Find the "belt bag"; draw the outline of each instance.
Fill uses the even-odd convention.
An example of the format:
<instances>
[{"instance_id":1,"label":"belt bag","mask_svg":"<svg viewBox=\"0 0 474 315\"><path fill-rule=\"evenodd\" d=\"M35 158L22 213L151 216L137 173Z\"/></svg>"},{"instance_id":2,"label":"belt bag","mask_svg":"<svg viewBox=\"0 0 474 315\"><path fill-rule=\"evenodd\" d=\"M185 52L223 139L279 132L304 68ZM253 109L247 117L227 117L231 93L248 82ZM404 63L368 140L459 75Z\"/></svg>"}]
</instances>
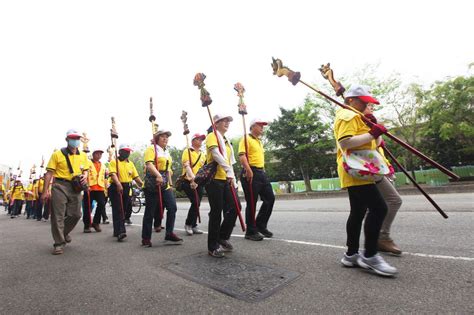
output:
<instances>
[{"instance_id":1,"label":"belt bag","mask_svg":"<svg viewBox=\"0 0 474 315\"><path fill-rule=\"evenodd\" d=\"M342 151L343 169L351 176L360 180L373 181L378 181L390 173L390 171L382 155L376 150L347 150L346 152Z\"/></svg>"},{"instance_id":2,"label":"belt bag","mask_svg":"<svg viewBox=\"0 0 474 315\"><path fill-rule=\"evenodd\" d=\"M194 180L198 185L204 186L210 183L216 175L218 163L214 160L213 162L206 164L202 167L199 170L196 174Z\"/></svg>"}]
</instances>

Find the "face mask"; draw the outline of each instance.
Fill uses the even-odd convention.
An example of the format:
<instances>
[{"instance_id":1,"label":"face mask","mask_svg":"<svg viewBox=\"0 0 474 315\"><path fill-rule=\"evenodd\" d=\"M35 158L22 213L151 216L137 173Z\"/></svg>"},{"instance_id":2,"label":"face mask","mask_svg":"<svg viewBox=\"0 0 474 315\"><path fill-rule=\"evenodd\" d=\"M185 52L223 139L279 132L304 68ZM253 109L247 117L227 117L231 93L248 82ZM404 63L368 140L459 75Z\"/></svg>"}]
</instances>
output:
<instances>
[{"instance_id":1,"label":"face mask","mask_svg":"<svg viewBox=\"0 0 474 315\"><path fill-rule=\"evenodd\" d=\"M73 148L78 148L80 145L80 139L68 139L68 145Z\"/></svg>"},{"instance_id":2,"label":"face mask","mask_svg":"<svg viewBox=\"0 0 474 315\"><path fill-rule=\"evenodd\" d=\"M124 159L128 159L130 155L130 152L126 151L122 150L124 151L120 151L119 154L120 158Z\"/></svg>"}]
</instances>

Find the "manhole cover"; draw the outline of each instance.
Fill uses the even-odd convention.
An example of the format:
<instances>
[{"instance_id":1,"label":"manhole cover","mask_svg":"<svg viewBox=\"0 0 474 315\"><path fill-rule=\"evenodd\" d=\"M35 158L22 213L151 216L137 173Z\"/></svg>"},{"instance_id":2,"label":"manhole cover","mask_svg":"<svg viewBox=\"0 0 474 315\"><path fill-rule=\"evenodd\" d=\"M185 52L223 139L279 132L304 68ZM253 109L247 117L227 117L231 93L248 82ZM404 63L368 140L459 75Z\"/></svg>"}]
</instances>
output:
<instances>
[{"instance_id":1,"label":"manhole cover","mask_svg":"<svg viewBox=\"0 0 474 315\"><path fill-rule=\"evenodd\" d=\"M195 282L205 285L223 293L242 300L250 302L254 302L259 301L269 296L289 283L298 277L299 273L281 268L258 265L251 262L233 259L227 257L220 259L213 258L205 254L201 254L184 257L164 267L178 275Z\"/></svg>"}]
</instances>

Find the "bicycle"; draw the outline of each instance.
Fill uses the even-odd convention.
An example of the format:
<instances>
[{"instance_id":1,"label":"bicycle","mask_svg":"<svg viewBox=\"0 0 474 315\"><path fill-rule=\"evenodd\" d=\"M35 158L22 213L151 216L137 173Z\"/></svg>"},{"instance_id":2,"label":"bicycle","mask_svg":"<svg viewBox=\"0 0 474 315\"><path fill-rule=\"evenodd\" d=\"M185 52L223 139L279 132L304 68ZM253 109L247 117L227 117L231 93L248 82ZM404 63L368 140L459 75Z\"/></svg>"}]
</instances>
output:
<instances>
[{"instance_id":1,"label":"bicycle","mask_svg":"<svg viewBox=\"0 0 474 315\"><path fill-rule=\"evenodd\" d=\"M136 214L140 212L141 208L143 203L140 197L141 193L140 189L133 189L131 200L132 210L132 212Z\"/></svg>"}]
</instances>

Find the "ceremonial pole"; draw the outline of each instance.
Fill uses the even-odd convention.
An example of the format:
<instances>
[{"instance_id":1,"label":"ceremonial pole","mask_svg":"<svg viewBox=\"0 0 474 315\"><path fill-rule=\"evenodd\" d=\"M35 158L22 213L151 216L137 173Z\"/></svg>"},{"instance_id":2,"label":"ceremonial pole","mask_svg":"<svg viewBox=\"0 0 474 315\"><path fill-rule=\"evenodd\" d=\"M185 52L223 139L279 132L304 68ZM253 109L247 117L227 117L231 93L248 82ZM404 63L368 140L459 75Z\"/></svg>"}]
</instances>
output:
<instances>
[{"instance_id":1,"label":"ceremonial pole","mask_svg":"<svg viewBox=\"0 0 474 315\"><path fill-rule=\"evenodd\" d=\"M244 86L240 83L236 83L234 86L234 90L236 91L239 98L238 109L239 114L242 116L243 128L243 133L245 149L245 156L250 167L250 162L248 152L247 127L246 129L245 115L247 114L247 110L243 98L245 90ZM249 181L247 178L248 184L250 197L251 205L250 205L252 221L255 226L256 222L256 214L254 194L253 187L253 177Z\"/></svg>"},{"instance_id":2,"label":"ceremonial pole","mask_svg":"<svg viewBox=\"0 0 474 315\"><path fill-rule=\"evenodd\" d=\"M150 97L150 102L149 106L150 112L149 120L151 124L152 130L152 142L154 149L155 156L154 160L154 164L157 171L159 174L159 165L157 148L157 144L155 139L155 135L158 131L158 125L156 122L155 124L156 118L153 111L153 106L152 97ZM160 214L160 219L163 220L164 212L162 197L161 186L162 185L158 184L156 186L159 198Z\"/></svg>"},{"instance_id":3,"label":"ceremonial pole","mask_svg":"<svg viewBox=\"0 0 474 315\"><path fill-rule=\"evenodd\" d=\"M370 126L375 125L361 113L355 109L350 106L341 103L319 90L306 83L300 79L301 75L300 72L295 72L287 67L283 66L282 60L273 58L272 66L273 70L273 74L279 77L284 76L288 77L288 80L294 85L300 82L301 83L317 93L341 107L355 112L361 116L362 120ZM385 134L397 143L401 145L405 148L425 161L429 163L434 166L447 175L454 179L458 180L460 177L430 158L425 155L410 145L401 140L387 131Z\"/></svg>"},{"instance_id":4,"label":"ceremonial pole","mask_svg":"<svg viewBox=\"0 0 474 315\"><path fill-rule=\"evenodd\" d=\"M188 153L188 158L191 170L192 172L192 167L193 165L189 142L188 134L190 133L187 123L187 112L183 110L180 118L183 123L183 135L185 135L186 141L186 149ZM198 221L200 224L201 222L200 212L199 205L199 198L198 193L196 188L191 187L194 193L196 203L195 203Z\"/></svg>"},{"instance_id":5,"label":"ceremonial pole","mask_svg":"<svg viewBox=\"0 0 474 315\"><path fill-rule=\"evenodd\" d=\"M116 169L116 175L119 182L120 182L119 164L118 163L119 161L118 156L117 145L118 133L116 129L115 117L111 117L111 124L112 128L110 130L111 143L111 147L114 151L115 155ZM125 218L123 206L123 192L119 192L117 188L117 192L119 196L119 201L121 220L124 220Z\"/></svg>"}]
</instances>

